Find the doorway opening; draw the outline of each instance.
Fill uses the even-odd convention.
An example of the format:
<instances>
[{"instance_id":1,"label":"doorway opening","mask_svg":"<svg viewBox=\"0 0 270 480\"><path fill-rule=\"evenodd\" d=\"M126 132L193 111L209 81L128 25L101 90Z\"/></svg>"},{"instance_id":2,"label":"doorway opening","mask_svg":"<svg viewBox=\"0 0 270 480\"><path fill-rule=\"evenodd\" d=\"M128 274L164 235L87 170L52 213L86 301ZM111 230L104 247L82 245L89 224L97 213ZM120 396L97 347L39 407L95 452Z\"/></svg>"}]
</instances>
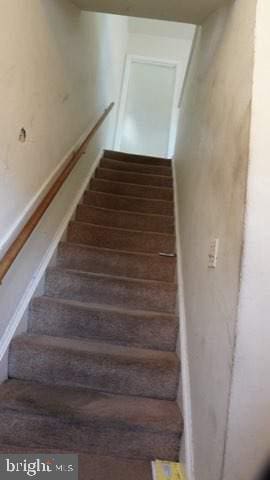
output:
<instances>
[{"instance_id":1,"label":"doorway opening","mask_svg":"<svg viewBox=\"0 0 270 480\"><path fill-rule=\"evenodd\" d=\"M128 21L128 36L127 51L120 97L117 123L114 140L114 149L127 153L166 158L172 158L174 154L181 96L185 77L190 56L195 29L194 25L183 24L176 22L171 22L130 17Z\"/></svg>"},{"instance_id":2,"label":"doorway opening","mask_svg":"<svg viewBox=\"0 0 270 480\"><path fill-rule=\"evenodd\" d=\"M175 135L178 118L178 103L180 92L181 73L179 63L171 61L140 56L128 55L126 64L115 144L115 149L130 153L164 157L171 157L174 151Z\"/></svg>"}]
</instances>

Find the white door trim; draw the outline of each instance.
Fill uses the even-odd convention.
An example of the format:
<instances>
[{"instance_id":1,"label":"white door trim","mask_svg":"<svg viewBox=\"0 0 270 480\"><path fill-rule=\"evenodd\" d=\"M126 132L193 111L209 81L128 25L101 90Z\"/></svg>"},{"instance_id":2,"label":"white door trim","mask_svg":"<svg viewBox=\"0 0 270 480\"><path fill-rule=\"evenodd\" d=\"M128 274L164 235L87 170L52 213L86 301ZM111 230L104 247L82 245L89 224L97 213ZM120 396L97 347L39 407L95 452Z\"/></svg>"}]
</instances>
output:
<instances>
[{"instance_id":1,"label":"white door trim","mask_svg":"<svg viewBox=\"0 0 270 480\"><path fill-rule=\"evenodd\" d=\"M171 118L169 139L167 157L172 157L174 153L175 141L179 112L178 104L181 91L180 62L151 57L128 54L126 60L123 83L123 86L121 96L117 123L114 149L118 150L120 149L122 128L127 99L131 65L133 63L143 63L155 65L169 66L176 69L176 77L173 100L173 104Z\"/></svg>"}]
</instances>

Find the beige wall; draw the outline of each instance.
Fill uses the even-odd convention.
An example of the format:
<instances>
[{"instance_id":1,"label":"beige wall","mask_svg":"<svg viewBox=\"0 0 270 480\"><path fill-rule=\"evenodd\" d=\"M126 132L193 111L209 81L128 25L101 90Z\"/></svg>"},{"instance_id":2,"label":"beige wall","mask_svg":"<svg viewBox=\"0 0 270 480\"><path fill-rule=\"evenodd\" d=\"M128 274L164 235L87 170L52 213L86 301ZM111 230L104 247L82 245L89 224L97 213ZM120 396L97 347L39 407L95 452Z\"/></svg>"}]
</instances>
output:
<instances>
[{"instance_id":1,"label":"beige wall","mask_svg":"<svg viewBox=\"0 0 270 480\"><path fill-rule=\"evenodd\" d=\"M249 176L248 182L243 263L241 275L241 289L240 293L236 348L226 450L224 480L253 480L269 455L270 421L269 413L270 403L270 381L269 377L270 355L269 341L270 337L270 323L269 319L270 305L269 282L270 250L270 165L269 161L270 139L269 131L270 119L270 98L269 94L270 76L270 32L269 27L270 3L263 0L258 0L255 41L255 63L253 89Z\"/></svg>"},{"instance_id":2,"label":"beige wall","mask_svg":"<svg viewBox=\"0 0 270 480\"><path fill-rule=\"evenodd\" d=\"M0 119L0 204L6 206L0 212L1 249L5 236L9 237L15 223L54 170L68 150L88 126L112 100L118 99L123 59L126 47L125 40L126 20L121 18L81 12L69 2L57 0L14 0L1 2L0 29L1 68L0 87L1 112ZM27 143L21 144L18 140L21 127L25 127L27 134Z\"/></svg>"},{"instance_id":3,"label":"beige wall","mask_svg":"<svg viewBox=\"0 0 270 480\"><path fill-rule=\"evenodd\" d=\"M174 22L169 22L154 20L135 18L129 18L128 54L130 54L150 57L160 59L177 61L181 64L184 74L189 57L190 51L195 29L194 25L185 24Z\"/></svg>"},{"instance_id":4,"label":"beige wall","mask_svg":"<svg viewBox=\"0 0 270 480\"><path fill-rule=\"evenodd\" d=\"M66 155L82 135L96 120L112 100L118 102L127 42L127 19L108 15L82 12L69 1L61 0L5 0L0 3L0 203L0 257L21 225L34 208L50 177L54 175ZM0 330L1 339L10 330L10 326L18 312L19 306L27 287L36 274L36 270L50 245L56 230L86 177L95 158L102 147L112 143L117 106L100 133L92 143L89 155L85 157L35 233L0 289L0 303L1 307ZM19 143L18 138L21 127L26 128L27 138L26 143ZM0 341L0 358L2 353Z\"/></svg>"},{"instance_id":5,"label":"beige wall","mask_svg":"<svg viewBox=\"0 0 270 480\"><path fill-rule=\"evenodd\" d=\"M175 158L178 189L178 204L185 294L186 322L181 327L186 330L187 338L186 351L190 377L190 386L195 480L219 480L222 473L233 360L243 233L243 224L249 151L250 108L252 86L254 31L256 0L237 0L228 4L207 19L199 30L181 109L177 146ZM208 251L210 238L220 238L220 248L217 268L213 270L208 269Z\"/></svg>"}]
</instances>

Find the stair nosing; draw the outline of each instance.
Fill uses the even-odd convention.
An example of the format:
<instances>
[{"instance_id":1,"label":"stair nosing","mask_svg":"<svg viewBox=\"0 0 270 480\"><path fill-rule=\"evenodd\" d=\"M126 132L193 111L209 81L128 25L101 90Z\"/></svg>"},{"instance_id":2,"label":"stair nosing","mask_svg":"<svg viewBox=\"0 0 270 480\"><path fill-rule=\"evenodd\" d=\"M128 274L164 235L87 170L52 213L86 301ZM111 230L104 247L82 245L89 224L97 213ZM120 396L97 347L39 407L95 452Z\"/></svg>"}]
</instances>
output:
<instances>
[{"instance_id":1,"label":"stair nosing","mask_svg":"<svg viewBox=\"0 0 270 480\"><path fill-rule=\"evenodd\" d=\"M115 172L119 172L132 175L146 176L151 177L157 177L163 179L168 179L172 180L173 178L174 177L169 177L165 175L160 175L149 173L132 172L119 170L115 169L111 169L106 167L98 166L96 170L104 170L109 171L115 173ZM163 188L173 188L171 187L160 187ZM149 186L149 184L145 184L148 186ZM128 181L127 183L129 183Z\"/></svg>"},{"instance_id":2,"label":"stair nosing","mask_svg":"<svg viewBox=\"0 0 270 480\"><path fill-rule=\"evenodd\" d=\"M117 253L128 255L131 255L145 257L155 257L159 258L161 257L159 253L138 252L118 249L114 249L106 247L93 246L89 244L85 244L77 242L72 242L68 240L69 241L60 241L58 245L61 247L66 244L70 246L76 246L85 249L89 249L101 251L105 251L112 254ZM175 258L176 260L176 257L172 257L170 258Z\"/></svg>"},{"instance_id":3,"label":"stair nosing","mask_svg":"<svg viewBox=\"0 0 270 480\"><path fill-rule=\"evenodd\" d=\"M136 165L134 166L140 167L144 166L156 169L157 168L161 168L168 169L169 172L170 170L170 175L157 174L153 173L153 175L164 176L170 178L174 177L173 176L172 172L172 168L171 166L157 165L152 165L140 163L132 162L125 160L109 158L105 156L101 157L101 161L103 160L107 160L120 163L127 164L131 166ZM141 172L129 170L106 167L100 166L100 168L107 168L111 170L115 170L120 171L134 173L148 174L152 175L152 173L146 172Z\"/></svg>"},{"instance_id":4,"label":"stair nosing","mask_svg":"<svg viewBox=\"0 0 270 480\"><path fill-rule=\"evenodd\" d=\"M103 155L107 153L106 152L109 154L113 153L114 154L119 154L123 156L140 157L147 159L158 160L162 160L170 162L172 162L172 158L170 156L169 158L165 157L159 157L155 156L138 154L134 153L124 152L117 150L104 149L103 154ZM110 156L109 158L111 158Z\"/></svg>"},{"instance_id":5,"label":"stair nosing","mask_svg":"<svg viewBox=\"0 0 270 480\"><path fill-rule=\"evenodd\" d=\"M152 427L138 425L131 422L134 432L139 431L146 430L147 433L151 433L161 435L171 434L172 435L178 435L182 433L182 428L176 431L167 429L163 427L157 430ZM55 419L56 415L49 414L40 412L31 412L30 415L35 418L46 418ZM9 379L9 381L32 384L36 383L39 385L46 386L51 388L55 388L55 384L45 384L37 381L33 382L16 379ZM5 412L16 413L20 415L29 415L28 413L19 411L19 410L11 406L9 407L5 406L3 411ZM90 389L94 393L99 393L103 395L119 396L120 397L125 395L111 394L101 390ZM60 421L68 425L70 422L70 417L62 415L56 417L60 419ZM119 431L124 431L128 428L129 430L129 422L126 423L128 424L124 426L121 424L117 423L117 427ZM80 453L89 454L89 451L84 447L82 448L85 450L80 450ZM177 402L174 400L170 400L156 399L159 401L165 401L173 403ZM53 449L54 452L60 449L56 445ZM67 388L74 388L67 385L58 385ZM150 397L144 397L144 399L155 400L154 398ZM99 420L95 418L95 422L99 424ZM133 398L139 398L141 397L135 396L130 396ZM135 457L139 460L145 457ZM29 450L34 450L35 448L30 447ZM0 405L0 414L1 412L1 403ZM83 387L75 387L79 388L83 389ZM85 423L86 419L82 422ZM102 424L104 421L102 419ZM41 449L44 451L44 448ZM180 413L181 416L181 410Z\"/></svg>"},{"instance_id":6,"label":"stair nosing","mask_svg":"<svg viewBox=\"0 0 270 480\"><path fill-rule=\"evenodd\" d=\"M133 257L131 256L138 257L139 261L145 257L149 257L153 259L161 259L162 255L155 253L150 253L129 251L113 249L108 248L98 247L86 244L82 244L77 242L63 241L58 243L58 254L61 260L65 261L65 249L73 248L88 252L86 250L92 251L103 254L103 253L107 253L113 256L116 255ZM58 262L58 255L56 261L56 266L62 267L61 261L59 264ZM165 283L172 283L172 280L161 280ZM176 266L176 257L171 257L171 261L173 259ZM147 273L145 273L145 277L143 276L137 278L143 278L147 279ZM91 271L87 269L82 271ZM173 274L172 277L176 277Z\"/></svg>"},{"instance_id":7,"label":"stair nosing","mask_svg":"<svg viewBox=\"0 0 270 480\"><path fill-rule=\"evenodd\" d=\"M41 296L36 297L33 299L33 303L37 302L43 298L54 303L63 304L80 308L87 310L91 310L91 309L99 311L104 311L102 310L111 311L117 313L125 314L129 314L137 316L157 316L165 317L163 316L169 317L172 319L178 319L178 315L176 314L164 312L156 311L134 309L130 309L122 308L119 306L110 305L106 304L91 303L86 303L81 301L62 298L61 296L53 297L44 294Z\"/></svg>"},{"instance_id":8,"label":"stair nosing","mask_svg":"<svg viewBox=\"0 0 270 480\"><path fill-rule=\"evenodd\" d=\"M71 351L85 356L93 354L95 355L122 356L129 356L129 352L135 354L140 353L146 357L152 354L157 356L155 357L169 357L174 359L179 365L180 361L176 351L158 350L149 347L145 348L131 345L122 345L115 343L113 343L99 339L79 337L65 337L57 335L40 334L28 332L14 337L12 342L14 346L19 342L24 342L24 340L31 342L32 338L33 343L41 347L49 348L51 350ZM91 345L98 350L91 352L86 349ZM108 346L108 350L106 353L98 348L102 346L103 348ZM44 343L35 342L35 339L44 339ZM60 345L61 341L70 343L72 345ZM85 349L79 349L80 345L85 345ZM54 344L49 340L55 339L56 344Z\"/></svg>"},{"instance_id":9,"label":"stair nosing","mask_svg":"<svg viewBox=\"0 0 270 480\"><path fill-rule=\"evenodd\" d=\"M168 206L174 206L174 204L173 200L168 200L153 198L132 196L125 195L107 192L97 191L99 190L92 190L90 187L89 189L88 187L87 192L97 193L96 194L108 196L113 196L117 198L121 197L122 198L130 200L143 200L155 202L162 202L166 204L171 204ZM109 180L98 178L98 180L102 180L107 181ZM124 182L118 182L121 183L126 183Z\"/></svg>"},{"instance_id":10,"label":"stair nosing","mask_svg":"<svg viewBox=\"0 0 270 480\"><path fill-rule=\"evenodd\" d=\"M169 236L175 239L175 234L173 233L156 232L133 229L128 229L121 227L115 227L104 225L98 224L94 224L90 222L85 222L78 220L73 220L69 223L73 223L85 225L91 225L96 228L103 228L120 231L124 231L132 233L132 234L137 233L143 234L158 235Z\"/></svg>"},{"instance_id":11,"label":"stair nosing","mask_svg":"<svg viewBox=\"0 0 270 480\"><path fill-rule=\"evenodd\" d=\"M149 217L160 218L161 220L165 218L174 220L174 215L159 214L147 213L133 211L118 209L103 207L92 205L84 202L80 205L82 205L88 208L93 208L97 210L120 213L130 215L137 215L143 217ZM79 204L78 207L80 206Z\"/></svg>"},{"instance_id":12,"label":"stair nosing","mask_svg":"<svg viewBox=\"0 0 270 480\"><path fill-rule=\"evenodd\" d=\"M62 271L88 277L109 278L107 279L118 280L123 280L127 282L131 282L141 284L151 284L149 283L156 284L167 285L173 286L177 289L177 282L166 282L157 280L143 279L137 279L139 278L121 276L99 273L89 272L76 269L72 269L59 266L54 266L46 268L48 273L57 271L61 272Z\"/></svg>"},{"instance_id":13,"label":"stair nosing","mask_svg":"<svg viewBox=\"0 0 270 480\"><path fill-rule=\"evenodd\" d=\"M144 184L138 184L130 182L124 182L119 180L115 180L97 177L94 176L92 179L93 179L109 183L117 183L129 185L132 185L139 188L140 187L148 187L156 189L163 189L173 191L173 186L171 187L166 187L154 185ZM152 198L146 197L136 197L139 198L147 198L148 200L152 200ZM173 200L165 200L161 199L162 201L166 201L173 202ZM160 199L156 199L154 200L158 200ZM107 193L109 192L104 192Z\"/></svg>"},{"instance_id":14,"label":"stair nosing","mask_svg":"<svg viewBox=\"0 0 270 480\"><path fill-rule=\"evenodd\" d=\"M173 186L169 187L163 187L159 185L151 185L142 183L122 182L120 181L122 180L109 180L106 178L100 178L95 176L95 177L92 178L96 180L102 180L103 182L112 183L110 182L116 183L120 183L124 185L132 185L135 187L145 187L155 188L158 190L162 189L167 190L168 190L171 192L173 192ZM138 197L141 198L147 198L148 200L152 200L151 198L147 197ZM168 200L166 201L170 202L173 200ZM155 199L158 200L158 198Z\"/></svg>"},{"instance_id":15,"label":"stair nosing","mask_svg":"<svg viewBox=\"0 0 270 480\"><path fill-rule=\"evenodd\" d=\"M125 230L138 233L138 232L142 233L146 233L155 234L164 233L165 235L169 234L174 235L175 230L175 226L174 224L170 227L173 233L159 232L161 231L155 230L157 231L149 230L138 230L137 227L131 228L131 227L127 229L120 227L111 227L113 228ZM106 223L94 223L94 220L92 219L88 221L86 220L80 221L82 220L75 220L81 223L83 223L88 224L99 227L107 227Z\"/></svg>"},{"instance_id":16,"label":"stair nosing","mask_svg":"<svg viewBox=\"0 0 270 480\"><path fill-rule=\"evenodd\" d=\"M174 405L178 407L177 412L177 420L180 420L180 425L178 429L163 426L156 429L151 425L142 425L133 422L127 419L127 425L123 426L122 424L117 424L119 429L125 430L128 425L132 424L133 428L140 430L143 428L152 433L163 434L170 433L174 435L177 435L182 432L183 426L183 420L181 411L178 406L176 400L162 399L158 399L151 397L141 397L137 395L132 396L115 393L110 393L100 390L88 389L84 387L72 387L68 385L57 385L49 383L45 384L40 382L34 381L15 379L8 379L7 383L11 382L14 384L22 384L31 386L34 388L37 383L40 386L50 388L53 390L56 388L63 388L68 390L88 392L99 393L103 396L112 399L117 398L128 399L133 398L131 399L149 400L152 402L157 402L164 405L169 404ZM70 422L70 417L62 413L60 416L58 411L57 415L40 411L32 412L29 414L34 417L41 417L56 418L56 415L62 421L66 422L66 421ZM0 411L17 412L24 415L28 414L24 411L22 412L16 408L12 404L7 406L1 407L1 400L0 402Z\"/></svg>"}]
</instances>

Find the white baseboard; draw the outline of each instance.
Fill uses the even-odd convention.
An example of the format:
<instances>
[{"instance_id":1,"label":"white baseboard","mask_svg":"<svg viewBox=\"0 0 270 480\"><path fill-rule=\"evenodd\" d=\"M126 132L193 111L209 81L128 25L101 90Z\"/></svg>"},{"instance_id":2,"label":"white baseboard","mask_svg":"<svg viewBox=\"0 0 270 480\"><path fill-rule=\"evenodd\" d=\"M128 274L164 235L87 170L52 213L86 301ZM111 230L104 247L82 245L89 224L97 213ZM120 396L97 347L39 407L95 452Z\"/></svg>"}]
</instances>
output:
<instances>
[{"instance_id":1,"label":"white baseboard","mask_svg":"<svg viewBox=\"0 0 270 480\"><path fill-rule=\"evenodd\" d=\"M82 184L61 222L48 249L43 256L39 265L33 274L32 279L27 288L16 309L14 314L10 320L8 325L0 341L0 381L5 379L5 373L4 375L7 352L11 341L23 320L29 306L30 302L42 279L48 266L56 251L57 247L67 228L68 224L75 212L77 206L93 175L97 165L102 157L102 150L101 150L92 165L89 173Z\"/></svg>"},{"instance_id":2,"label":"white baseboard","mask_svg":"<svg viewBox=\"0 0 270 480\"><path fill-rule=\"evenodd\" d=\"M173 159L172 166L173 164L174 194L175 216L176 241L177 255L178 298L179 312L180 321L179 336L179 351L181 362L182 392L182 412L184 420L184 441L185 463L185 467L188 480L195 480L194 467L193 431L192 426L191 391L190 393L190 379L189 360L187 339L186 318L183 277L181 247L180 236L178 192L176 178L175 164Z\"/></svg>"}]
</instances>

